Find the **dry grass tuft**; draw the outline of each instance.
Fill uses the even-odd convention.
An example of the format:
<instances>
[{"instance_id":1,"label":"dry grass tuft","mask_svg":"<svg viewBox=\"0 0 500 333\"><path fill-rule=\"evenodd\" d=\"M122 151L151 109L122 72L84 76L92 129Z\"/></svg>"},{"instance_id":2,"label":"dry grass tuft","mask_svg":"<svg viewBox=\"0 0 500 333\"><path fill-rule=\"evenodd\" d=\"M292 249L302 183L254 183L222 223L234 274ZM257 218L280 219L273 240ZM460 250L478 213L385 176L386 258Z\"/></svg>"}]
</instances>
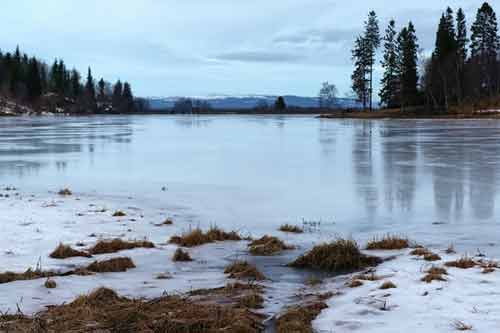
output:
<instances>
[{"instance_id":1,"label":"dry grass tuft","mask_svg":"<svg viewBox=\"0 0 500 333\"><path fill-rule=\"evenodd\" d=\"M424 260L427 261L438 261L442 259L438 254L433 253L429 253L424 255Z\"/></svg>"},{"instance_id":2,"label":"dry grass tuft","mask_svg":"<svg viewBox=\"0 0 500 333\"><path fill-rule=\"evenodd\" d=\"M120 257L118 258L113 258L108 260L100 261L96 261L89 265L86 269L91 272L99 273L112 272L124 272L132 268L136 267L132 260L127 257Z\"/></svg>"},{"instance_id":3,"label":"dry grass tuft","mask_svg":"<svg viewBox=\"0 0 500 333\"><path fill-rule=\"evenodd\" d=\"M434 266L433 266L426 271L427 274L420 280L423 282L430 283L434 281L443 281L441 282L448 281L442 276L448 274L446 269L442 267Z\"/></svg>"},{"instance_id":4,"label":"dry grass tuft","mask_svg":"<svg viewBox=\"0 0 500 333\"><path fill-rule=\"evenodd\" d=\"M378 281L382 279L382 277L375 274L376 273L371 273L369 274L359 274L354 276L353 278L358 280L367 281Z\"/></svg>"},{"instance_id":5,"label":"dry grass tuft","mask_svg":"<svg viewBox=\"0 0 500 333\"><path fill-rule=\"evenodd\" d=\"M118 210L119 211L115 211L112 216L115 217L124 217L128 215L125 212Z\"/></svg>"},{"instance_id":6,"label":"dry grass tuft","mask_svg":"<svg viewBox=\"0 0 500 333\"><path fill-rule=\"evenodd\" d=\"M34 279L47 278L52 277L57 275L57 273L50 271L43 271L39 269L34 270L30 268L23 273L16 273L8 271L0 274L0 284L11 283L9 282L19 281L36 280Z\"/></svg>"},{"instance_id":7,"label":"dry grass tuft","mask_svg":"<svg viewBox=\"0 0 500 333\"><path fill-rule=\"evenodd\" d=\"M485 267L487 268L483 268L482 273L483 274L489 274L495 272L495 268L489 267Z\"/></svg>"},{"instance_id":8,"label":"dry grass tuft","mask_svg":"<svg viewBox=\"0 0 500 333\"><path fill-rule=\"evenodd\" d=\"M229 274L229 278L238 279L248 279L260 281L264 280L267 278L254 266L245 261L237 261L227 266L224 272L225 274Z\"/></svg>"},{"instance_id":9,"label":"dry grass tuft","mask_svg":"<svg viewBox=\"0 0 500 333\"><path fill-rule=\"evenodd\" d=\"M45 281L44 286L48 289L53 289L57 287L57 284L55 280L49 278Z\"/></svg>"},{"instance_id":10,"label":"dry grass tuft","mask_svg":"<svg viewBox=\"0 0 500 333\"><path fill-rule=\"evenodd\" d=\"M261 238L253 241L248 245L249 251L252 255L259 256L270 256L278 254L282 252L282 251L294 249L294 247L286 244L281 240L276 237L266 235Z\"/></svg>"},{"instance_id":11,"label":"dry grass tuft","mask_svg":"<svg viewBox=\"0 0 500 333\"><path fill-rule=\"evenodd\" d=\"M379 288L379 289L384 290L397 288L397 287L393 282L389 281L385 281Z\"/></svg>"},{"instance_id":12,"label":"dry grass tuft","mask_svg":"<svg viewBox=\"0 0 500 333\"><path fill-rule=\"evenodd\" d=\"M290 233L302 233L304 232L302 228L298 226L287 224L285 224L280 226L279 231Z\"/></svg>"},{"instance_id":13,"label":"dry grass tuft","mask_svg":"<svg viewBox=\"0 0 500 333\"><path fill-rule=\"evenodd\" d=\"M239 306L242 307L252 309L261 309L263 308L264 298L260 295L256 293L250 293L252 294L245 295L240 298L239 299Z\"/></svg>"},{"instance_id":14,"label":"dry grass tuft","mask_svg":"<svg viewBox=\"0 0 500 333\"><path fill-rule=\"evenodd\" d=\"M90 257L92 256L88 253L83 251L79 251L74 249L67 245L60 243L56 249L49 255L51 258L58 259L64 259L74 257Z\"/></svg>"},{"instance_id":15,"label":"dry grass tuft","mask_svg":"<svg viewBox=\"0 0 500 333\"><path fill-rule=\"evenodd\" d=\"M88 252L94 255L102 254L115 253L124 250L128 250L138 248L155 248L154 243L145 240L137 241L126 241L119 239L114 239L110 240L102 240L97 242L93 247L88 250Z\"/></svg>"},{"instance_id":16,"label":"dry grass tuft","mask_svg":"<svg viewBox=\"0 0 500 333\"><path fill-rule=\"evenodd\" d=\"M463 321L458 321L453 322L452 326L457 330L460 331L465 331L472 330L473 327L470 325L465 324Z\"/></svg>"},{"instance_id":17,"label":"dry grass tuft","mask_svg":"<svg viewBox=\"0 0 500 333\"><path fill-rule=\"evenodd\" d=\"M477 264L474 260L470 258L465 256L457 260L445 263L445 266L449 267L453 267L463 269L467 269L475 267Z\"/></svg>"},{"instance_id":18,"label":"dry grass tuft","mask_svg":"<svg viewBox=\"0 0 500 333\"><path fill-rule=\"evenodd\" d=\"M236 304L236 300L230 304L219 304L215 301L193 300L188 297L178 296L167 296L148 301L128 299L118 296L113 290L101 288L86 296L81 296L71 303L58 306L53 306L33 317L20 315L6 319L0 317L0 331L25 333L34 332L150 332L191 333L206 332L211 333L222 332L255 333L262 332L261 316L253 313L246 307L242 308Z\"/></svg>"},{"instance_id":19,"label":"dry grass tuft","mask_svg":"<svg viewBox=\"0 0 500 333\"><path fill-rule=\"evenodd\" d=\"M404 249L409 247L409 241L407 238L403 238L393 235L388 234L380 239L374 239L368 242L367 246L367 250L397 250Z\"/></svg>"},{"instance_id":20,"label":"dry grass tuft","mask_svg":"<svg viewBox=\"0 0 500 333\"><path fill-rule=\"evenodd\" d=\"M165 222L164 220L162 224L161 222L161 225L173 225L173 220L169 218L167 218L166 220L165 218Z\"/></svg>"},{"instance_id":21,"label":"dry grass tuft","mask_svg":"<svg viewBox=\"0 0 500 333\"><path fill-rule=\"evenodd\" d=\"M410 252L410 255L415 256L424 256L429 254L432 253L431 251L426 248L420 247L418 247Z\"/></svg>"},{"instance_id":22,"label":"dry grass tuft","mask_svg":"<svg viewBox=\"0 0 500 333\"><path fill-rule=\"evenodd\" d=\"M193 260L188 252L185 251L180 248L178 248L174 254L172 260L175 262L189 262Z\"/></svg>"},{"instance_id":23,"label":"dry grass tuft","mask_svg":"<svg viewBox=\"0 0 500 333\"><path fill-rule=\"evenodd\" d=\"M71 190L68 188L63 188L65 189L61 189L58 193L59 195L64 196L71 196L73 194Z\"/></svg>"},{"instance_id":24,"label":"dry grass tuft","mask_svg":"<svg viewBox=\"0 0 500 333\"><path fill-rule=\"evenodd\" d=\"M206 232L204 232L199 228L194 229L180 236L172 236L169 242L180 246L187 247L192 247L199 246L204 244L211 243L219 241L241 241L242 239L239 234L233 231L231 232L226 232L216 227L212 227Z\"/></svg>"},{"instance_id":25,"label":"dry grass tuft","mask_svg":"<svg viewBox=\"0 0 500 333\"><path fill-rule=\"evenodd\" d=\"M456 252L453 244L450 244L446 250L445 251L446 254L455 254Z\"/></svg>"},{"instance_id":26,"label":"dry grass tuft","mask_svg":"<svg viewBox=\"0 0 500 333\"><path fill-rule=\"evenodd\" d=\"M312 322L320 313L324 309L328 307L324 302L319 302L308 305L292 307L287 310L284 314L277 318L276 325L276 333L313 333Z\"/></svg>"},{"instance_id":27,"label":"dry grass tuft","mask_svg":"<svg viewBox=\"0 0 500 333\"><path fill-rule=\"evenodd\" d=\"M339 272L352 271L371 266L375 266L382 262L380 258L363 254L360 250L356 242L352 240L338 239L331 243L316 246L307 253L298 258L293 262L289 264L289 266L299 268L305 268L318 269L335 272Z\"/></svg>"},{"instance_id":28,"label":"dry grass tuft","mask_svg":"<svg viewBox=\"0 0 500 333\"><path fill-rule=\"evenodd\" d=\"M362 280L354 279L347 285L351 288L357 288L362 286L363 284Z\"/></svg>"}]
</instances>

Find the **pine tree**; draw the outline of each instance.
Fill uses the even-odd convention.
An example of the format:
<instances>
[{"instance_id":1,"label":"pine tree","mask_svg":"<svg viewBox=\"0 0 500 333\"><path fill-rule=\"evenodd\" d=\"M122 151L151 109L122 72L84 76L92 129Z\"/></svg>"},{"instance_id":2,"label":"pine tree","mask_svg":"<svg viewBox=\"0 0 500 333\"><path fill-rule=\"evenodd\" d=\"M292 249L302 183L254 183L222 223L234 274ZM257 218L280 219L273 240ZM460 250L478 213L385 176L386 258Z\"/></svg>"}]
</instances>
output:
<instances>
[{"instance_id":1,"label":"pine tree","mask_svg":"<svg viewBox=\"0 0 500 333\"><path fill-rule=\"evenodd\" d=\"M122 100L123 108L125 112L130 112L134 111L134 98L132 92L131 85L127 82L125 82L123 86Z\"/></svg>"},{"instance_id":2,"label":"pine tree","mask_svg":"<svg viewBox=\"0 0 500 333\"><path fill-rule=\"evenodd\" d=\"M95 85L94 80L92 76L91 68L89 66L88 71L87 80L85 85L85 89L88 96L92 101L95 101Z\"/></svg>"},{"instance_id":3,"label":"pine tree","mask_svg":"<svg viewBox=\"0 0 500 333\"><path fill-rule=\"evenodd\" d=\"M373 108L373 68L375 64L375 60L376 52L380 45L380 33L378 19L376 14L373 10L368 14L368 19L365 23L365 32L364 39L366 44L364 49L365 55L369 69L369 102L370 112Z\"/></svg>"},{"instance_id":4,"label":"pine tree","mask_svg":"<svg viewBox=\"0 0 500 333\"><path fill-rule=\"evenodd\" d=\"M352 60L353 60L355 69L351 77L352 83L352 89L363 106L363 109L366 109L368 100L369 92L369 87L367 78L367 74L369 71L369 66L365 51L366 47L366 41L363 36L358 36L355 42L354 47L352 51Z\"/></svg>"},{"instance_id":5,"label":"pine tree","mask_svg":"<svg viewBox=\"0 0 500 333\"><path fill-rule=\"evenodd\" d=\"M98 96L98 101L103 102L104 102L106 98L105 93L105 82L103 78L101 78L98 83L98 89L99 87Z\"/></svg>"},{"instance_id":6,"label":"pine tree","mask_svg":"<svg viewBox=\"0 0 500 333\"><path fill-rule=\"evenodd\" d=\"M31 102L35 101L41 96L42 92L42 86L39 67L38 61L33 57L29 62L28 66L27 79L27 87L28 97Z\"/></svg>"},{"instance_id":7,"label":"pine tree","mask_svg":"<svg viewBox=\"0 0 500 333\"><path fill-rule=\"evenodd\" d=\"M71 84L71 93L72 97L77 98L81 95L82 89L82 87L80 81L81 80L80 73L75 69L74 68L71 72L70 78Z\"/></svg>"},{"instance_id":8,"label":"pine tree","mask_svg":"<svg viewBox=\"0 0 500 333\"><path fill-rule=\"evenodd\" d=\"M461 8L457 11L456 20L456 47L457 59L456 64L457 66L456 71L457 79L456 77L457 85L457 100L460 105L463 99L465 87L464 88L465 72L465 66L467 58L467 45L468 41L467 34L467 27L465 14Z\"/></svg>"},{"instance_id":9,"label":"pine tree","mask_svg":"<svg viewBox=\"0 0 500 333\"><path fill-rule=\"evenodd\" d=\"M498 34L498 26L495 12L486 1L477 12L476 19L472 26L471 43L471 60L477 67L479 71L476 84L479 97L483 95L491 96L500 90L499 77L497 70L497 57L500 47L500 40Z\"/></svg>"},{"instance_id":10,"label":"pine tree","mask_svg":"<svg viewBox=\"0 0 500 333\"><path fill-rule=\"evenodd\" d=\"M114 84L112 99L112 104L114 111L121 112L122 101L123 91L123 85L122 83L119 79L115 85Z\"/></svg>"},{"instance_id":11,"label":"pine tree","mask_svg":"<svg viewBox=\"0 0 500 333\"><path fill-rule=\"evenodd\" d=\"M279 96L275 102L274 108L278 111L282 111L286 110L287 107L284 98L281 96Z\"/></svg>"},{"instance_id":12,"label":"pine tree","mask_svg":"<svg viewBox=\"0 0 500 333\"><path fill-rule=\"evenodd\" d=\"M400 82L400 78L398 58L398 50L396 37L397 35L395 21L391 20L388 27L387 27L384 39L384 55L381 64L384 70L383 77L381 81L381 89L379 94L382 104L389 108L394 108L399 106Z\"/></svg>"},{"instance_id":13,"label":"pine tree","mask_svg":"<svg viewBox=\"0 0 500 333\"><path fill-rule=\"evenodd\" d=\"M407 27L403 28L398 37L398 47L400 62L401 101L402 107L414 105L418 102L418 83L419 79L418 72L418 41L413 23L410 21Z\"/></svg>"}]
</instances>

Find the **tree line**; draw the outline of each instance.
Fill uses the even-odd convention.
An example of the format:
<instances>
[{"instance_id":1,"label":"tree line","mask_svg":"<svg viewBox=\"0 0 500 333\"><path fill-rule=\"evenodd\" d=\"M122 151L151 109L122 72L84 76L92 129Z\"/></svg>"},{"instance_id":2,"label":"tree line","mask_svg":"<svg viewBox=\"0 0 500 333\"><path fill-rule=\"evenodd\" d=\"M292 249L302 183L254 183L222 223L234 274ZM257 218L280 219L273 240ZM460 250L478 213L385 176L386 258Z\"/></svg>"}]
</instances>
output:
<instances>
[{"instance_id":1,"label":"tree line","mask_svg":"<svg viewBox=\"0 0 500 333\"><path fill-rule=\"evenodd\" d=\"M127 81L123 83L119 80L113 85L102 78L97 82L94 78L90 66L84 81L81 75L76 69L69 69L62 59L56 59L51 66L36 57L30 57L18 48L13 52L0 52L0 95L14 100L20 103L28 104L37 109L53 111L58 107L68 112L90 113L95 112L118 112L123 113L135 111L136 107L131 86Z\"/></svg>"},{"instance_id":2,"label":"tree line","mask_svg":"<svg viewBox=\"0 0 500 333\"><path fill-rule=\"evenodd\" d=\"M469 35L464 11L460 8L455 12L449 7L442 14L437 28L435 45L432 53L428 58L419 59L419 46L415 25L410 21L398 31L395 20L390 20L383 37L380 33L379 21L375 12L371 10L364 24L364 32L356 38L352 52L354 67L352 77L352 88L364 108L373 109L373 74L378 48L383 45L383 57L380 63L383 69L379 96L382 107L404 109L409 107L424 106L426 110L448 110L455 106L474 105L498 102L500 91L500 39L495 11L486 1L478 10Z\"/></svg>"}]
</instances>

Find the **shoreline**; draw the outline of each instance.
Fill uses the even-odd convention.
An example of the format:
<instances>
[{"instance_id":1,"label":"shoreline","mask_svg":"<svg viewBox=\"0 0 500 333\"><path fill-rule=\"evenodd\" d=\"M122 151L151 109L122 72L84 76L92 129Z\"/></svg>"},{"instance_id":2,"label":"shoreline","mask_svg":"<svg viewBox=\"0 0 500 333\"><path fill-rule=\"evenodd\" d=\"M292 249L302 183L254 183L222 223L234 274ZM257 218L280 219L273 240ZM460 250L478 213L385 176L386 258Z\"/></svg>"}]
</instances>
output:
<instances>
[{"instance_id":1,"label":"shoreline","mask_svg":"<svg viewBox=\"0 0 500 333\"><path fill-rule=\"evenodd\" d=\"M3 227L13 230L13 235L6 234L6 242L3 246L2 269L21 273L38 261L43 269L67 270L83 266L96 260L104 260L120 256L132 257L136 267L125 272L99 273L89 276L57 276L52 279L58 284L55 289L44 288L45 278L0 284L0 308L3 313L15 314L17 308L27 315L35 314L48 306L67 303L100 287L114 288L118 295L133 299L157 300L164 292L182 297L194 290L214 290L239 281L224 274L224 267L236 260L247 258L247 241L228 241L187 248L194 261L183 263L172 262L171 258L177 247L167 242L169 238L189 230L175 211L165 211L142 205L132 199L77 193L70 196L62 196L53 192L46 195L37 195L10 188L2 190L0 205L9 211ZM460 323L477 331L487 332L500 324L500 307L489 298L500 286L500 269L496 260L487 259L486 254L452 254L443 244L428 248L437 256L429 261L422 256L412 255L413 248L397 250L368 250L362 243L362 253L384 259L380 265L353 273L327 275L312 286L302 281L276 278L258 283L263 286L263 308L254 312L273 322L292 304L300 305L310 295L329 295L323 300L327 306L311 324L318 332L328 332L335 326L341 333L355 329L359 332L399 332L403 326L410 331L423 330L427 332L453 332ZM132 240L150 239L157 245L153 249L142 248L126 250L111 254L96 255L92 258L51 259L47 256L60 242L84 250L99 240L113 238ZM300 246L296 251L271 258L272 264L281 266L310 249ZM427 282L421 281L428 269L439 266L447 268L442 280ZM467 269L448 267L447 263L469 257L475 264ZM275 233L291 245L301 244L299 235ZM268 257L254 257L252 262L262 271ZM171 225L159 225L162 219L177 216ZM396 288L379 289L389 280ZM114 216L113 211L124 210L125 216ZM359 281L359 285L351 287L353 279ZM166 279L157 279L158 274L165 274ZM27 239L22 243L19 234ZM292 274L292 270L282 276Z\"/></svg>"}]
</instances>

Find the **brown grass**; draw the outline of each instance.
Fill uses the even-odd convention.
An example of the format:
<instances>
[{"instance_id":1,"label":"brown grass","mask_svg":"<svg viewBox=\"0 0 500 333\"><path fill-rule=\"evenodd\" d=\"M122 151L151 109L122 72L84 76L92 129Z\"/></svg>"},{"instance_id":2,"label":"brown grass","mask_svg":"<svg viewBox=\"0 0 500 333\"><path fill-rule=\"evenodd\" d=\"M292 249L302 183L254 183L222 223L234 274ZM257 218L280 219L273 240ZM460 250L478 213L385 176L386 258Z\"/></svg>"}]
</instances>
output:
<instances>
[{"instance_id":1,"label":"brown grass","mask_svg":"<svg viewBox=\"0 0 500 333\"><path fill-rule=\"evenodd\" d=\"M366 249L369 250L395 250L404 249L409 247L409 241L407 238L403 238L393 235L388 234L380 239L374 239L368 242Z\"/></svg>"},{"instance_id":2,"label":"brown grass","mask_svg":"<svg viewBox=\"0 0 500 333\"><path fill-rule=\"evenodd\" d=\"M430 283L434 281L446 281L446 279L442 276L448 274L447 270L445 268L436 266L433 266L426 271L427 274L420 280L423 282Z\"/></svg>"},{"instance_id":3,"label":"brown grass","mask_svg":"<svg viewBox=\"0 0 500 333\"><path fill-rule=\"evenodd\" d=\"M285 224L280 226L279 231L290 233L302 233L304 232L302 228L298 226L287 224Z\"/></svg>"},{"instance_id":4,"label":"brown grass","mask_svg":"<svg viewBox=\"0 0 500 333\"><path fill-rule=\"evenodd\" d=\"M127 257L121 257L117 258L113 258L108 260L100 261L96 261L85 268L89 271L97 273L114 272L124 272L132 268L136 267L132 260Z\"/></svg>"},{"instance_id":5,"label":"brown grass","mask_svg":"<svg viewBox=\"0 0 500 333\"><path fill-rule=\"evenodd\" d=\"M60 243L56 249L49 255L51 258L58 259L64 259L74 257L90 257L92 256L88 253L83 251L76 250L67 245Z\"/></svg>"},{"instance_id":6,"label":"brown grass","mask_svg":"<svg viewBox=\"0 0 500 333\"><path fill-rule=\"evenodd\" d=\"M185 251L180 248L178 248L174 254L172 260L175 262L189 262L193 260L188 252Z\"/></svg>"},{"instance_id":7,"label":"brown grass","mask_svg":"<svg viewBox=\"0 0 500 333\"><path fill-rule=\"evenodd\" d=\"M163 221L164 222L160 224L162 225L173 225L173 220L169 218L168 218Z\"/></svg>"},{"instance_id":8,"label":"brown grass","mask_svg":"<svg viewBox=\"0 0 500 333\"><path fill-rule=\"evenodd\" d=\"M48 289L53 289L57 287L57 284L55 280L49 278L45 281L44 286Z\"/></svg>"},{"instance_id":9,"label":"brown grass","mask_svg":"<svg viewBox=\"0 0 500 333\"><path fill-rule=\"evenodd\" d=\"M453 244L450 244L446 250L445 251L446 254L455 254L456 252Z\"/></svg>"},{"instance_id":10,"label":"brown grass","mask_svg":"<svg viewBox=\"0 0 500 333\"><path fill-rule=\"evenodd\" d=\"M313 333L312 322L320 313L323 309L328 308L326 304L322 302L318 302L312 304L301 306L292 307L286 310L286 312L277 318L276 325L277 333Z\"/></svg>"},{"instance_id":11,"label":"brown grass","mask_svg":"<svg viewBox=\"0 0 500 333\"><path fill-rule=\"evenodd\" d=\"M34 270L30 268L23 273L16 273L8 271L0 274L0 284L11 283L9 282L20 281L33 280L43 278L47 278L52 277L57 275L58 273L50 271L43 271L39 269Z\"/></svg>"},{"instance_id":12,"label":"brown grass","mask_svg":"<svg viewBox=\"0 0 500 333\"><path fill-rule=\"evenodd\" d=\"M465 324L463 321L458 321L453 322L452 326L457 330L460 331L465 331L472 330L473 327L470 325Z\"/></svg>"},{"instance_id":13,"label":"brown grass","mask_svg":"<svg viewBox=\"0 0 500 333\"><path fill-rule=\"evenodd\" d=\"M276 255L286 250L294 249L294 247L286 244L281 240L276 237L266 235L261 238L253 241L248 245L249 251L252 255L259 256L269 256Z\"/></svg>"},{"instance_id":14,"label":"brown grass","mask_svg":"<svg viewBox=\"0 0 500 333\"><path fill-rule=\"evenodd\" d=\"M393 282L389 281L385 281L379 288L379 289L384 290L397 288L397 287Z\"/></svg>"},{"instance_id":15,"label":"brown grass","mask_svg":"<svg viewBox=\"0 0 500 333\"><path fill-rule=\"evenodd\" d=\"M410 255L415 256L424 256L432 252L426 248L420 247L418 247L410 252Z\"/></svg>"},{"instance_id":16,"label":"brown grass","mask_svg":"<svg viewBox=\"0 0 500 333\"><path fill-rule=\"evenodd\" d=\"M0 317L0 331L26 333L39 332L132 332L209 333L231 332L244 333L258 333L262 331L261 321L262 317L253 313L246 308L233 305L223 305L211 302L193 300L188 297L174 296L167 296L149 301L128 299L120 296L110 289L101 288L86 296L81 296L69 304L51 307L33 317L28 317L21 315L4 318Z\"/></svg>"},{"instance_id":17,"label":"brown grass","mask_svg":"<svg viewBox=\"0 0 500 333\"><path fill-rule=\"evenodd\" d=\"M378 281L382 279L384 277L379 276L374 273L370 273L368 274L359 274L354 276L353 278L358 280L367 281Z\"/></svg>"},{"instance_id":18,"label":"brown grass","mask_svg":"<svg viewBox=\"0 0 500 333\"><path fill-rule=\"evenodd\" d=\"M352 271L371 266L375 266L381 262L381 259L373 256L367 256L361 252L356 242L352 240L339 239L331 243L319 245L289 264L289 266L299 268L306 268L317 269L335 272L339 272Z\"/></svg>"},{"instance_id":19,"label":"brown grass","mask_svg":"<svg viewBox=\"0 0 500 333\"><path fill-rule=\"evenodd\" d=\"M445 263L445 266L449 267L453 267L463 269L467 269L475 267L477 264L474 260L470 258L465 256L457 260L448 262Z\"/></svg>"},{"instance_id":20,"label":"brown grass","mask_svg":"<svg viewBox=\"0 0 500 333\"><path fill-rule=\"evenodd\" d=\"M68 188L63 188L65 189L61 189L58 193L59 195L64 196L71 196L73 194L71 190Z\"/></svg>"},{"instance_id":21,"label":"brown grass","mask_svg":"<svg viewBox=\"0 0 500 333\"><path fill-rule=\"evenodd\" d=\"M432 253L428 253L423 256L425 257L423 257L425 261L438 261L442 259L438 254Z\"/></svg>"},{"instance_id":22,"label":"brown grass","mask_svg":"<svg viewBox=\"0 0 500 333\"><path fill-rule=\"evenodd\" d=\"M155 248L154 243L145 240L137 241L126 241L119 239L114 239L110 240L102 240L97 242L93 247L88 250L88 252L94 255L102 254L115 253L124 250L128 250L138 248Z\"/></svg>"},{"instance_id":23,"label":"brown grass","mask_svg":"<svg viewBox=\"0 0 500 333\"><path fill-rule=\"evenodd\" d=\"M180 246L187 247L193 247L198 246L209 243L213 243L219 241L239 241L243 239L234 231L230 232L226 232L216 227L212 227L206 232L204 232L199 228L194 229L180 236L172 236L169 242Z\"/></svg>"},{"instance_id":24,"label":"brown grass","mask_svg":"<svg viewBox=\"0 0 500 333\"><path fill-rule=\"evenodd\" d=\"M254 265L252 265L245 261L236 261L225 268L224 274L229 274L229 278L238 279L248 279L260 281L267 279Z\"/></svg>"},{"instance_id":25,"label":"brown grass","mask_svg":"<svg viewBox=\"0 0 500 333\"><path fill-rule=\"evenodd\" d=\"M353 279L348 285L350 288L357 288L363 285L363 282L362 281L357 279Z\"/></svg>"},{"instance_id":26,"label":"brown grass","mask_svg":"<svg viewBox=\"0 0 500 333\"><path fill-rule=\"evenodd\" d=\"M115 211L112 216L115 217L124 217L128 215L125 212L118 210L119 211Z\"/></svg>"},{"instance_id":27,"label":"brown grass","mask_svg":"<svg viewBox=\"0 0 500 333\"><path fill-rule=\"evenodd\" d=\"M264 298L260 295L256 293L252 293L247 295L242 296L239 300L239 306L246 308L253 309L261 309L263 308Z\"/></svg>"}]
</instances>

